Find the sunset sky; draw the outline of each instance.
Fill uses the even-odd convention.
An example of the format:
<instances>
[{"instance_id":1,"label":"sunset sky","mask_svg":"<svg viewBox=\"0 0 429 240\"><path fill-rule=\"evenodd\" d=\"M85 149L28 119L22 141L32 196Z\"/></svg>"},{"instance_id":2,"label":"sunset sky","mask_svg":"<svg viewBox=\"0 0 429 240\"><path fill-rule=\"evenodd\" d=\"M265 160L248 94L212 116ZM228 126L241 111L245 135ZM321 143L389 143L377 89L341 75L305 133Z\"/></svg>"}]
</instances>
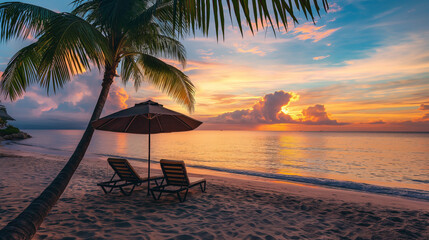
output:
<instances>
[{"instance_id":1,"label":"sunset sky","mask_svg":"<svg viewBox=\"0 0 429 240\"><path fill-rule=\"evenodd\" d=\"M196 107L191 116L204 122L200 129L223 129L293 131L429 131L429 9L429 2L425 0L404 1L398 0L351 0L341 1L329 0L331 10L316 18L316 25L301 16L299 25L290 25L287 33L283 29L274 36L271 29L263 30L254 35L247 29L242 37L237 27L228 24L225 39L217 41L213 33L207 38L199 34L187 37L183 42L187 49L188 63L184 71L196 86ZM76 77L55 95L47 96L46 91L34 85L17 101L2 100L10 115L17 120L14 125L24 128L85 128L101 88L101 74L96 70ZM151 86L145 84L136 92L132 84L124 86L117 77L102 116L146 100L151 99L179 112L186 113L186 109L175 103L167 96ZM0 73L4 70L9 60L17 50L35 40L29 39L25 41L13 41L0 44ZM69 0L40 0L36 1L24 1L59 11L70 11Z\"/></svg>"}]
</instances>

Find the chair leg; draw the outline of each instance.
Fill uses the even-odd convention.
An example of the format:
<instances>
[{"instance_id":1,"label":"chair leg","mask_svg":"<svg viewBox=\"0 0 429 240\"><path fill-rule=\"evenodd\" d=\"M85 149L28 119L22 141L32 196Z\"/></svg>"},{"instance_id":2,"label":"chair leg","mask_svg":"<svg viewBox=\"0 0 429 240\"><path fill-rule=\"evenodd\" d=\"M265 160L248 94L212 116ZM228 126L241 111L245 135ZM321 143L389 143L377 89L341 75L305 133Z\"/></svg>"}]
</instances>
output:
<instances>
[{"instance_id":1,"label":"chair leg","mask_svg":"<svg viewBox=\"0 0 429 240\"><path fill-rule=\"evenodd\" d=\"M101 186L102 189L105 194L109 194L108 193L105 188L104 186Z\"/></svg>"},{"instance_id":2,"label":"chair leg","mask_svg":"<svg viewBox=\"0 0 429 240\"><path fill-rule=\"evenodd\" d=\"M159 195L157 196L155 196L154 190L150 189L152 190L150 190L152 195L154 199L155 200L159 200L161 196L162 192L164 189L164 187L162 187L161 189L160 187Z\"/></svg>"},{"instance_id":3,"label":"chair leg","mask_svg":"<svg viewBox=\"0 0 429 240\"><path fill-rule=\"evenodd\" d=\"M184 202L186 199L188 192L189 188L186 188L186 189L183 199L182 199L180 195L180 191L178 192L177 193L178 198L180 202Z\"/></svg>"},{"instance_id":4,"label":"chair leg","mask_svg":"<svg viewBox=\"0 0 429 240\"><path fill-rule=\"evenodd\" d=\"M206 182L205 181L201 183L200 182L200 187L202 192L205 192L206 190ZM204 188L203 186L204 183Z\"/></svg>"},{"instance_id":5,"label":"chair leg","mask_svg":"<svg viewBox=\"0 0 429 240\"><path fill-rule=\"evenodd\" d=\"M101 186L102 189L105 194L111 193L113 189L113 187L110 187L110 190L107 191L105 186Z\"/></svg>"},{"instance_id":6,"label":"chair leg","mask_svg":"<svg viewBox=\"0 0 429 240\"><path fill-rule=\"evenodd\" d=\"M153 180L155 181L156 185L156 186L160 186L159 182L158 184L158 179ZM161 183L162 185L162 182Z\"/></svg>"},{"instance_id":7,"label":"chair leg","mask_svg":"<svg viewBox=\"0 0 429 240\"><path fill-rule=\"evenodd\" d=\"M157 200L159 200L162 194L162 192L159 192L159 194L157 198Z\"/></svg>"},{"instance_id":8,"label":"chair leg","mask_svg":"<svg viewBox=\"0 0 429 240\"><path fill-rule=\"evenodd\" d=\"M129 192L128 190L128 192L123 189L123 187L120 187L120 190L122 193L123 194L126 196L130 196L132 193L136 185L135 183Z\"/></svg>"},{"instance_id":9,"label":"chair leg","mask_svg":"<svg viewBox=\"0 0 429 240\"><path fill-rule=\"evenodd\" d=\"M183 201L185 201L188 193L189 188L187 188L184 196Z\"/></svg>"},{"instance_id":10,"label":"chair leg","mask_svg":"<svg viewBox=\"0 0 429 240\"><path fill-rule=\"evenodd\" d=\"M180 202L183 202L180 195L180 192L177 192L177 195Z\"/></svg>"},{"instance_id":11,"label":"chair leg","mask_svg":"<svg viewBox=\"0 0 429 240\"><path fill-rule=\"evenodd\" d=\"M154 200L158 200L155 195L153 190L151 189L150 191L152 196Z\"/></svg>"}]
</instances>

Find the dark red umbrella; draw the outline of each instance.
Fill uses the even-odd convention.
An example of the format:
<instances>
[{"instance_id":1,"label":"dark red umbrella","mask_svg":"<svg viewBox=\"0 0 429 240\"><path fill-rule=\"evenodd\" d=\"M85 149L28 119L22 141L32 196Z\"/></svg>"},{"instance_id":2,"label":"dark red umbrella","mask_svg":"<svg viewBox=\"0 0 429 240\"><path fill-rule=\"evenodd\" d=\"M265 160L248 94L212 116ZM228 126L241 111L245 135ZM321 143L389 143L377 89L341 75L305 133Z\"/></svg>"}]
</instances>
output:
<instances>
[{"instance_id":1,"label":"dark red umbrella","mask_svg":"<svg viewBox=\"0 0 429 240\"><path fill-rule=\"evenodd\" d=\"M188 131L193 130L202 124L202 122L189 117L183 114L164 108L163 105L157 103L150 100L135 105L134 107L122 110L92 122L92 125L95 129L100 130L116 132L132 133L141 134L148 134L148 178L150 178L150 139L151 134L162 133ZM148 181L148 192L149 194L150 181Z\"/></svg>"}]
</instances>

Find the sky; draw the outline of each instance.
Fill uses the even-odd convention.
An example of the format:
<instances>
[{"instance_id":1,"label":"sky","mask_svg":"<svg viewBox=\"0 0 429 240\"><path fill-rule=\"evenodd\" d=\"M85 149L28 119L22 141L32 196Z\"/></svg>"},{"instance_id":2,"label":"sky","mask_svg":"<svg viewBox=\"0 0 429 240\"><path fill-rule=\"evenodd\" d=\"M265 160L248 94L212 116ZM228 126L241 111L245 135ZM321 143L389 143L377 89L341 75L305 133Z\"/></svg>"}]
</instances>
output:
<instances>
[{"instance_id":1,"label":"sky","mask_svg":"<svg viewBox=\"0 0 429 240\"><path fill-rule=\"evenodd\" d=\"M196 87L196 100L195 111L191 113L151 85L143 85L137 92L132 84L124 86L119 78L115 79L102 116L150 99L158 102L169 108L184 113L204 122L200 129L233 130L300 131L429 131L429 40L429 2L425 0L404 1L398 0L329 0L331 9L315 18L315 23L299 16L299 25L289 24L287 33L283 27L274 35L270 27L253 34L245 27L243 37L236 25L227 24L225 38L217 41L212 30L207 38L199 33L181 39L187 50L187 66L184 70ZM2 102L7 108L8 113L16 119L13 125L23 128L46 128L79 129L85 127L89 119L101 89L101 75L97 69L75 77L55 94L48 94L36 85L32 85L22 97L13 102L2 97ZM16 51L35 40L30 39L0 43L0 74L6 67L8 62ZM26 1L60 12L70 11L69 0Z\"/></svg>"}]
</instances>

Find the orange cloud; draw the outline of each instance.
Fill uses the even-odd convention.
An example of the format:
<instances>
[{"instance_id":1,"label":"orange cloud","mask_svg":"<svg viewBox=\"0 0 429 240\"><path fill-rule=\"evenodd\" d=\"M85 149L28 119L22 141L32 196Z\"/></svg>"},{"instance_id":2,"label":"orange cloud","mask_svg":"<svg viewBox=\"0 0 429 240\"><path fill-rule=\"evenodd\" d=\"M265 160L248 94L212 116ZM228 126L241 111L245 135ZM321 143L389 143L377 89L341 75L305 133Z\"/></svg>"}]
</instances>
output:
<instances>
[{"instance_id":1,"label":"orange cloud","mask_svg":"<svg viewBox=\"0 0 429 240\"><path fill-rule=\"evenodd\" d=\"M236 47L236 51L240 53L249 53L261 56L265 56L266 54L267 53L259 49L259 47L255 47L247 49L243 46L240 46L236 44L234 46Z\"/></svg>"},{"instance_id":2,"label":"orange cloud","mask_svg":"<svg viewBox=\"0 0 429 240\"><path fill-rule=\"evenodd\" d=\"M126 101L127 101L129 97L127 93L123 88L119 88L115 93L119 103L120 108L124 109L128 107L127 103L126 105Z\"/></svg>"},{"instance_id":3,"label":"orange cloud","mask_svg":"<svg viewBox=\"0 0 429 240\"><path fill-rule=\"evenodd\" d=\"M321 56L313 57L313 60L317 60L315 61L320 60L330 57L330 55L325 55L327 56Z\"/></svg>"},{"instance_id":4,"label":"orange cloud","mask_svg":"<svg viewBox=\"0 0 429 240\"><path fill-rule=\"evenodd\" d=\"M241 123L250 124L273 123L286 123L294 121L290 115L285 114L282 110L282 106L287 106L290 102L296 95L296 94L283 91L277 91L274 93L268 94L259 100L253 105L252 109L243 109L225 113L218 116L210 119L210 121L220 123Z\"/></svg>"},{"instance_id":5,"label":"orange cloud","mask_svg":"<svg viewBox=\"0 0 429 240\"><path fill-rule=\"evenodd\" d=\"M378 120L376 121L368 122L368 124L385 124L387 123L382 120Z\"/></svg>"},{"instance_id":6,"label":"orange cloud","mask_svg":"<svg viewBox=\"0 0 429 240\"><path fill-rule=\"evenodd\" d=\"M293 29L293 33L297 35L296 38L302 40L307 40L312 38L313 42L317 42L329 36L335 32L341 28L338 28L325 30L326 25L320 26L316 26L312 23L306 23L296 27Z\"/></svg>"},{"instance_id":7,"label":"orange cloud","mask_svg":"<svg viewBox=\"0 0 429 240\"><path fill-rule=\"evenodd\" d=\"M109 99L108 99L110 107L113 109L118 109L116 108L124 109L128 107L128 105L126 102L129 98L129 96L125 89L114 84L114 85L111 86L111 89L109 95Z\"/></svg>"},{"instance_id":8,"label":"orange cloud","mask_svg":"<svg viewBox=\"0 0 429 240\"><path fill-rule=\"evenodd\" d=\"M308 108L302 110L303 119L301 120L303 124L314 125L344 125L344 123L338 123L337 120L330 119L327 112L326 111L324 105L316 104L316 105L308 107Z\"/></svg>"},{"instance_id":9,"label":"orange cloud","mask_svg":"<svg viewBox=\"0 0 429 240\"><path fill-rule=\"evenodd\" d=\"M335 120L329 118L324 106L319 104L304 109L300 115L302 117L289 113L288 107L290 103L299 99L299 95L292 92L286 92L281 90L270 94L267 94L253 105L251 109L236 110L232 112L227 112L209 119L210 122L217 123L228 123L235 124L239 123L244 124L272 124L289 123L311 125L343 125L346 123L340 123Z\"/></svg>"},{"instance_id":10,"label":"orange cloud","mask_svg":"<svg viewBox=\"0 0 429 240\"><path fill-rule=\"evenodd\" d=\"M203 49L199 49L198 48L197 53L200 54L202 59L209 60L215 60L213 59L214 51L213 53L212 49L205 50Z\"/></svg>"},{"instance_id":11,"label":"orange cloud","mask_svg":"<svg viewBox=\"0 0 429 240\"><path fill-rule=\"evenodd\" d=\"M429 105L421 104L419 108L419 110L423 110L421 111L425 110L429 110Z\"/></svg>"}]
</instances>

